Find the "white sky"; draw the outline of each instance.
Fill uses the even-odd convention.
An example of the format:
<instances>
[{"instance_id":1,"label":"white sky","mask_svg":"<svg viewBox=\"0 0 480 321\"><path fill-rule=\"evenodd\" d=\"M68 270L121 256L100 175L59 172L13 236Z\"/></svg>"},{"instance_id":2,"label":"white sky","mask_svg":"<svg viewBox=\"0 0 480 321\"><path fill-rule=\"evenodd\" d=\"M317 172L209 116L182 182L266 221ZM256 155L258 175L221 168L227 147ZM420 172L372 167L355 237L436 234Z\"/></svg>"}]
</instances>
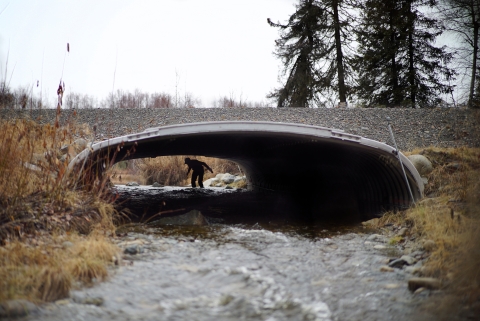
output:
<instances>
[{"instance_id":1,"label":"white sky","mask_svg":"<svg viewBox=\"0 0 480 321\"><path fill-rule=\"evenodd\" d=\"M11 77L10 87L30 86L39 80L43 85L43 96L47 95L50 102L55 101L56 90L63 71L63 79L67 90L89 95L102 99L112 91L115 68L115 88L132 92L137 88L144 92L166 92L174 95L176 84L180 93L188 92L201 99L203 106L209 106L212 101L222 96L232 96L250 101L264 101L266 94L278 85L280 61L273 56L274 42L279 37L278 30L268 25L267 18L277 21L286 21L294 11L295 0L80 0L0 0L0 43L0 79L4 78L7 67L7 83ZM33 87L34 94L39 96L41 87ZM66 43L70 43L70 53L66 54Z\"/></svg>"}]
</instances>

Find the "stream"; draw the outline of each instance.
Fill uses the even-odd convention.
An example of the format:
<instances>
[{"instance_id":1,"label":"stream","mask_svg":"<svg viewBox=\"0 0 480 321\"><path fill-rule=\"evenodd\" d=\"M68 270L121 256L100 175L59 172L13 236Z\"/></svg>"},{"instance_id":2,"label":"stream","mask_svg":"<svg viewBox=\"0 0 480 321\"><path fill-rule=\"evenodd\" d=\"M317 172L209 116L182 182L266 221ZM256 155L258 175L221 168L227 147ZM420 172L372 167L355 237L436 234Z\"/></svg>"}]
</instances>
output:
<instances>
[{"instance_id":1,"label":"stream","mask_svg":"<svg viewBox=\"0 0 480 321\"><path fill-rule=\"evenodd\" d=\"M24 320L209 320L264 320L269 321L292 320L427 320L435 319L419 306L430 294L429 290L415 295L407 289L407 281L412 275L404 269L397 268L385 273L379 268L388 264L389 260L400 257L405 249L398 245L389 245L389 236L367 229L358 222L341 222L302 220L291 214L292 206L287 202L277 206L272 205L276 198L272 196L258 196L246 191L207 188L203 190L170 187L158 188L116 186L121 202L137 215L138 220L119 228L120 236L114 241L123 249L135 249L126 252L120 265L112 269L110 278L91 287L72 291L71 298L44 305L38 313ZM157 226L151 217L157 213L157 217L185 212L193 209L199 210L210 224L203 226Z\"/></svg>"}]
</instances>

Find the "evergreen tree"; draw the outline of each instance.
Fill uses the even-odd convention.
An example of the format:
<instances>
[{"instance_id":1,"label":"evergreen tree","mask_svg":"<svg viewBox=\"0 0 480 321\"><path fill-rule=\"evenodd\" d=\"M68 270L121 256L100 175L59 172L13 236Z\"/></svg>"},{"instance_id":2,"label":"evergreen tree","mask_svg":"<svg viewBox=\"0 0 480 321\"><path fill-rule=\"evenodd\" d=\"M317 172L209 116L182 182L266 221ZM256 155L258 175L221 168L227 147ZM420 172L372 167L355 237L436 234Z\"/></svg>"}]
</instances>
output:
<instances>
[{"instance_id":1,"label":"evergreen tree","mask_svg":"<svg viewBox=\"0 0 480 321\"><path fill-rule=\"evenodd\" d=\"M296 11L290 18L287 24L274 23L268 18L268 23L272 26L280 29L280 38L276 42L276 56L282 60L284 66L283 73L286 78L285 84L271 93L269 97L277 100L278 107L306 107L323 104L321 96L327 96L332 94L342 102L346 102L348 91L345 74L349 71L343 51L343 46L346 40L344 31L348 26L344 19L348 14L342 6L343 0L299 0Z\"/></svg>"},{"instance_id":2,"label":"evergreen tree","mask_svg":"<svg viewBox=\"0 0 480 321\"><path fill-rule=\"evenodd\" d=\"M408 105L412 107L425 106L434 106L440 102L439 94L447 94L452 92L453 88L449 83L454 78L455 72L447 67L453 56L447 52L445 47L434 47L435 40L443 31L437 27L437 21L426 16L418 8L433 5L433 1L425 0L366 0L361 6L361 16L362 22L357 34L359 46L355 64L359 77L356 92L359 99L368 106L380 105L393 106Z\"/></svg>"},{"instance_id":3,"label":"evergreen tree","mask_svg":"<svg viewBox=\"0 0 480 321\"><path fill-rule=\"evenodd\" d=\"M480 0L443 0L440 8L440 12L444 18L449 30L459 37L461 41L458 48L459 55L458 59L460 67L469 73L468 102L468 106L472 108L480 108L480 94L478 80L480 78L479 63L478 65L479 58L480 22Z\"/></svg>"}]
</instances>

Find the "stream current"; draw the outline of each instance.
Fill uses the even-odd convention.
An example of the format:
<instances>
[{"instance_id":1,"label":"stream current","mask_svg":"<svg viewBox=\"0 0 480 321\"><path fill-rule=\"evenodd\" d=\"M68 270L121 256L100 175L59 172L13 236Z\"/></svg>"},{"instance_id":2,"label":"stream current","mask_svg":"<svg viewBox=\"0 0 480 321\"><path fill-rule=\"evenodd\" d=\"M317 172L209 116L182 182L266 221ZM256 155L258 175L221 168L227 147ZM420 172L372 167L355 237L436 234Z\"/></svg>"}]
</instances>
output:
<instances>
[{"instance_id":1,"label":"stream current","mask_svg":"<svg viewBox=\"0 0 480 321\"><path fill-rule=\"evenodd\" d=\"M201 190L168 187L162 188L116 186L121 201L138 215L138 222L120 228L121 235L115 241L122 249L135 248L133 253L123 255L123 262L111 271L111 278L88 288L72 291L70 298L43 306L38 314L28 317L27 320L249 320L418 320L431 319L419 307L425 296L411 294L407 288L407 279L412 276L400 268L390 272L381 272L380 267L387 264L390 259L401 255L401 248L388 244L388 237L365 229L361 224L307 222L291 219L296 216L283 215L279 218L271 212L273 206L258 201L258 197L245 192L212 188ZM209 222L207 226L156 226L153 218L148 224L140 224L159 211L166 214L199 209ZM244 212L244 220L236 215L224 215L229 208L231 213ZM241 200L227 208L228 200L233 198ZM292 208L284 204L284 210Z\"/></svg>"}]
</instances>

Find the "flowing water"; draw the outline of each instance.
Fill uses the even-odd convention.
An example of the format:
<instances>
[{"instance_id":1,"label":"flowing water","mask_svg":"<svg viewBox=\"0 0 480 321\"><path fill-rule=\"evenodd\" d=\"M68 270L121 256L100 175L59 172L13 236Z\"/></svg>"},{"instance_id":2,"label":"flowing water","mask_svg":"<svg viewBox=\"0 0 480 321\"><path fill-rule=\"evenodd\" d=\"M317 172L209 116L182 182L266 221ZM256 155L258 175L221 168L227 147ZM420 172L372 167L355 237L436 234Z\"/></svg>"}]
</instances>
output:
<instances>
[{"instance_id":1,"label":"flowing water","mask_svg":"<svg viewBox=\"0 0 480 321\"><path fill-rule=\"evenodd\" d=\"M172 213L181 208L186 211L194 207L200 208L210 222L208 226L157 226L153 224L131 224L120 229L122 236L115 240L121 248L135 248L134 252L125 255L122 264L114 269L109 280L72 292L71 298L43 306L41 313L26 319L35 320L287 320L407 320L428 318L418 308L426 294L414 295L407 290L407 279L412 276L402 269L396 269L392 272L381 272L380 267L401 254L399 247L388 245L388 237L376 234L357 224L307 223L286 217L279 218L267 210L273 206L259 206L259 211L245 213L245 221L225 215L227 199L233 196L248 199L258 205L254 197L245 192L210 189L196 190L173 188L155 189L122 187L119 191L130 207L136 209L139 219L145 221L157 211ZM236 213L241 206L237 204L231 211ZM188 201L200 195L194 203Z\"/></svg>"}]
</instances>

